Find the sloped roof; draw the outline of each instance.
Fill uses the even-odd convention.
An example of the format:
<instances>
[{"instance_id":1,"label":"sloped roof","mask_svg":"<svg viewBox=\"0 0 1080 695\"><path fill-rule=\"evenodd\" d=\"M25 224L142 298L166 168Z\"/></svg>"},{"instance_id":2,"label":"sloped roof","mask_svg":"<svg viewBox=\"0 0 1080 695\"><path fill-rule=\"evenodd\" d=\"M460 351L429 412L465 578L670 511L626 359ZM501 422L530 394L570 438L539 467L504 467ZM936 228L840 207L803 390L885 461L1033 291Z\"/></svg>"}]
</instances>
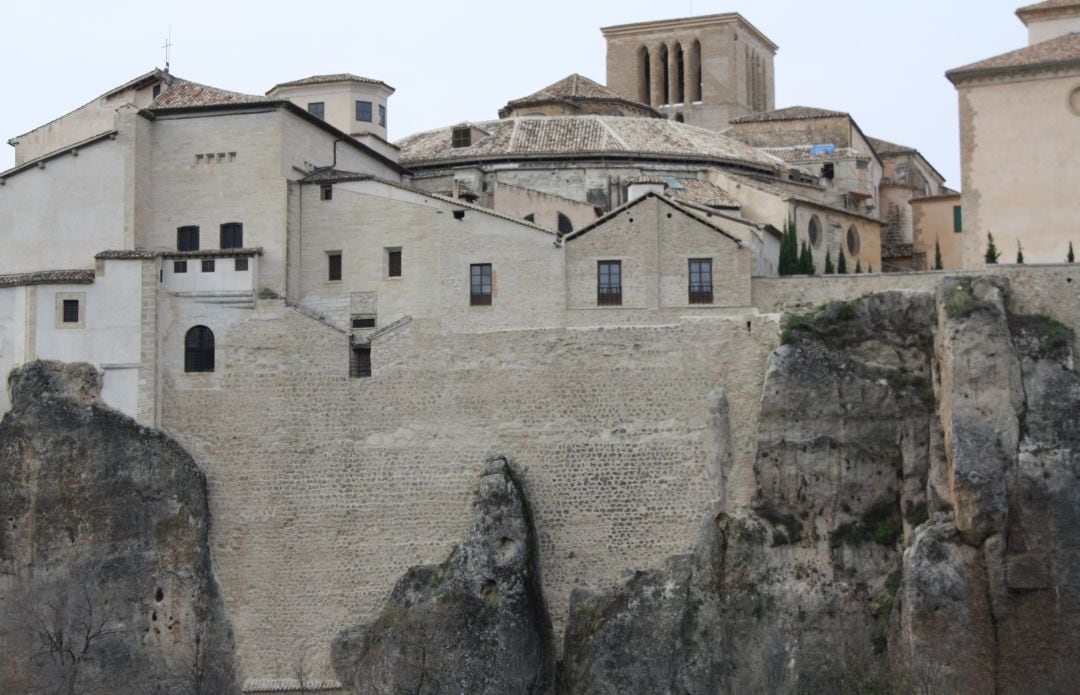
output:
<instances>
[{"instance_id":1,"label":"sloped roof","mask_svg":"<svg viewBox=\"0 0 1080 695\"><path fill-rule=\"evenodd\" d=\"M664 192L666 196L677 202L699 205L711 208L730 209L738 209L742 207L740 202L718 186L708 181L688 178L678 178L678 183L682 185L684 189L670 188Z\"/></svg>"},{"instance_id":2,"label":"sloped roof","mask_svg":"<svg viewBox=\"0 0 1080 695\"><path fill-rule=\"evenodd\" d=\"M1058 11L1074 9L1080 12L1080 0L1046 0L1045 2L1041 2L1019 8L1016 13L1026 25L1028 18L1046 14L1051 15L1058 14ZM1064 14L1071 14L1067 12Z\"/></svg>"},{"instance_id":3,"label":"sloped roof","mask_svg":"<svg viewBox=\"0 0 1080 695\"><path fill-rule=\"evenodd\" d=\"M849 117L849 113L805 106L792 106L771 111L753 114L732 120L732 124L795 120L841 117Z\"/></svg>"},{"instance_id":4,"label":"sloped roof","mask_svg":"<svg viewBox=\"0 0 1080 695\"><path fill-rule=\"evenodd\" d=\"M74 270L57 270L23 273L0 275L0 287L7 287L45 284L88 284L93 283L95 276L95 270L72 269Z\"/></svg>"},{"instance_id":5,"label":"sloped roof","mask_svg":"<svg viewBox=\"0 0 1080 695\"><path fill-rule=\"evenodd\" d=\"M366 84L377 84L382 85L393 91L395 90L384 82L380 80L369 78L348 73L315 75L300 79L277 84L266 93L269 94L280 88L344 82L352 82Z\"/></svg>"},{"instance_id":6,"label":"sloped roof","mask_svg":"<svg viewBox=\"0 0 1080 695\"><path fill-rule=\"evenodd\" d=\"M744 244L738 237L730 233L691 210L666 196L659 195L650 192L615 209L586 226L565 235L563 239L568 242L573 240L596 228L600 227L624 212L636 206L649 199L655 199L675 209L701 224L723 235L740 247Z\"/></svg>"},{"instance_id":7,"label":"sloped roof","mask_svg":"<svg viewBox=\"0 0 1080 695\"><path fill-rule=\"evenodd\" d=\"M877 138L867 136L867 140L878 155L883 156L918 153L916 149Z\"/></svg>"},{"instance_id":8,"label":"sloped roof","mask_svg":"<svg viewBox=\"0 0 1080 695\"><path fill-rule=\"evenodd\" d=\"M253 95L225 90L174 77L170 86L162 91L156 99L149 105L150 110L213 106L270 103L275 103L279 100L257 95Z\"/></svg>"},{"instance_id":9,"label":"sloped roof","mask_svg":"<svg viewBox=\"0 0 1080 695\"><path fill-rule=\"evenodd\" d=\"M528 96L509 101L499 112L500 117L504 117L514 109L554 102L569 103L576 106L581 106L590 102L620 103L639 110L655 114L659 119L664 117L660 112L645 104L625 98L604 86L579 74L574 73Z\"/></svg>"},{"instance_id":10,"label":"sloped roof","mask_svg":"<svg viewBox=\"0 0 1080 695\"><path fill-rule=\"evenodd\" d=\"M665 119L587 115L580 116L514 117L472 125L489 133L477 139L468 147L452 147L451 127L414 134L396 142L402 151L401 163L412 168L448 165L466 161L607 156L626 158L706 161L735 163L773 170L783 167L782 162L759 150L717 132Z\"/></svg>"},{"instance_id":11,"label":"sloped roof","mask_svg":"<svg viewBox=\"0 0 1080 695\"><path fill-rule=\"evenodd\" d=\"M993 74L1057 67L1080 67L1080 33L1072 33L951 70L946 73L946 77L954 82L967 78Z\"/></svg>"}]
</instances>

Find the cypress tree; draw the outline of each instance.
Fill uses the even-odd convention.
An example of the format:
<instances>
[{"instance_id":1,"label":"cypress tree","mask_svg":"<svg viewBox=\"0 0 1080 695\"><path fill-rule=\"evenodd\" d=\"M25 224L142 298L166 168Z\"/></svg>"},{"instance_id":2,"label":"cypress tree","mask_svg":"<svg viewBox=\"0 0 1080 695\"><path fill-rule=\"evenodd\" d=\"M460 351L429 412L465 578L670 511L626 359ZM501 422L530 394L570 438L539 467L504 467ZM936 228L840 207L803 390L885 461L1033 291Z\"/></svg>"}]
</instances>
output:
<instances>
[{"instance_id":1,"label":"cypress tree","mask_svg":"<svg viewBox=\"0 0 1080 695\"><path fill-rule=\"evenodd\" d=\"M831 251L827 250L825 261L824 272L825 275L831 275L835 273L835 269L832 262L831 257Z\"/></svg>"},{"instance_id":2,"label":"cypress tree","mask_svg":"<svg viewBox=\"0 0 1080 695\"><path fill-rule=\"evenodd\" d=\"M1069 244L1069 248L1067 256L1067 263L1074 263L1075 258L1073 248L1072 242L1070 240Z\"/></svg>"},{"instance_id":3,"label":"cypress tree","mask_svg":"<svg viewBox=\"0 0 1080 695\"><path fill-rule=\"evenodd\" d=\"M985 262L988 264L996 264L1001 254L1001 252L997 250L991 233L988 232L988 245L985 254Z\"/></svg>"},{"instance_id":4,"label":"cypress tree","mask_svg":"<svg viewBox=\"0 0 1080 695\"><path fill-rule=\"evenodd\" d=\"M935 250L935 270L943 270L943 266L940 245L940 241L936 239Z\"/></svg>"},{"instance_id":5,"label":"cypress tree","mask_svg":"<svg viewBox=\"0 0 1080 695\"><path fill-rule=\"evenodd\" d=\"M812 275L815 273L815 269L812 252L812 249L808 242L803 244L803 252L800 256L800 273L806 275Z\"/></svg>"},{"instance_id":6,"label":"cypress tree","mask_svg":"<svg viewBox=\"0 0 1080 695\"><path fill-rule=\"evenodd\" d=\"M856 263L855 270L854 269L855 274L861 274L862 272L861 263L861 259L857 259Z\"/></svg>"},{"instance_id":7,"label":"cypress tree","mask_svg":"<svg viewBox=\"0 0 1080 695\"><path fill-rule=\"evenodd\" d=\"M837 274L848 274L846 259L843 249L841 247L837 268Z\"/></svg>"},{"instance_id":8,"label":"cypress tree","mask_svg":"<svg viewBox=\"0 0 1080 695\"><path fill-rule=\"evenodd\" d=\"M798 256L798 249L795 229L793 224L790 222L785 225L785 230L781 238L778 271L780 275L792 275L797 273L799 261Z\"/></svg>"},{"instance_id":9,"label":"cypress tree","mask_svg":"<svg viewBox=\"0 0 1080 695\"><path fill-rule=\"evenodd\" d=\"M1018 239L1017 243L1017 247L1018 247L1016 263L1019 264L1024 264L1024 258L1022 250L1022 247Z\"/></svg>"}]
</instances>

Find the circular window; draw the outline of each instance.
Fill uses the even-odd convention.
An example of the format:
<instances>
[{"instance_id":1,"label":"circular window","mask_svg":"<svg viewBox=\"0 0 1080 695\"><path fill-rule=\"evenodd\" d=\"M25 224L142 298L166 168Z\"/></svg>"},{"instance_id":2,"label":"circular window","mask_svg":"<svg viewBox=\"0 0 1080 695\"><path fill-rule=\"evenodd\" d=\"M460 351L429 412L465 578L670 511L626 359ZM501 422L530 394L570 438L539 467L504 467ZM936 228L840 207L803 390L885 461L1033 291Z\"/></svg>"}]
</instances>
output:
<instances>
[{"instance_id":1,"label":"circular window","mask_svg":"<svg viewBox=\"0 0 1080 695\"><path fill-rule=\"evenodd\" d=\"M854 256L858 255L860 247L859 232L853 224L847 231L847 244L849 255Z\"/></svg>"},{"instance_id":2,"label":"circular window","mask_svg":"<svg viewBox=\"0 0 1080 695\"><path fill-rule=\"evenodd\" d=\"M816 215L811 217L808 227L808 235L811 245L816 248L820 245L822 237L820 221Z\"/></svg>"},{"instance_id":3,"label":"circular window","mask_svg":"<svg viewBox=\"0 0 1080 695\"><path fill-rule=\"evenodd\" d=\"M1080 85L1072 90L1069 96L1068 105L1073 114L1080 116Z\"/></svg>"}]
</instances>

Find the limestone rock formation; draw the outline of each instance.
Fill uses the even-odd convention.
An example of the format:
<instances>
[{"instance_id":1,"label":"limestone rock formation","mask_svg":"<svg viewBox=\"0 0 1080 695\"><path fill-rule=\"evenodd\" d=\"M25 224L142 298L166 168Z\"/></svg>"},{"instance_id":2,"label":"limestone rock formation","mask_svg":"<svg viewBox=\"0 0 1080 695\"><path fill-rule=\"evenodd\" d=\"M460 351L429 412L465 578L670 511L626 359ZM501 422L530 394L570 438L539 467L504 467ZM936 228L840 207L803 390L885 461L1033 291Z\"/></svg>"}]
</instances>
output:
<instances>
[{"instance_id":1,"label":"limestone rock formation","mask_svg":"<svg viewBox=\"0 0 1080 695\"><path fill-rule=\"evenodd\" d=\"M441 565L413 567L398 581L383 612L371 624L345 629L332 644L332 662L340 680L356 694L409 692L424 695L439 693L503 694L512 693L543 695L553 686L555 655L551 625L540 586L535 533L527 500L505 459L489 461L480 482L474 509L474 526L464 540Z\"/></svg>"},{"instance_id":2,"label":"limestone rock formation","mask_svg":"<svg viewBox=\"0 0 1080 695\"><path fill-rule=\"evenodd\" d=\"M174 440L100 404L101 377L91 365L33 362L11 373L9 380L13 408L0 423L0 649L0 693L236 693L231 629L213 576L207 538L209 519L205 478L191 458Z\"/></svg>"}]
</instances>

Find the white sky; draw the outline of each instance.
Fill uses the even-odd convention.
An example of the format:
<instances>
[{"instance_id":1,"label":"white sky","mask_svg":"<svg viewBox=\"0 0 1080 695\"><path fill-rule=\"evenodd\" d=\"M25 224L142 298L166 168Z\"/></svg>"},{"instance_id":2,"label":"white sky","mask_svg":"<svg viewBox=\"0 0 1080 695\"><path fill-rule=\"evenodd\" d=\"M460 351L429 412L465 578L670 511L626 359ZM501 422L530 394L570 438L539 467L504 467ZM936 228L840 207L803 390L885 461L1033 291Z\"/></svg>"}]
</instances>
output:
<instances>
[{"instance_id":1,"label":"white sky","mask_svg":"<svg viewBox=\"0 0 1080 695\"><path fill-rule=\"evenodd\" d=\"M280 2L184 0L172 3L139 1L27 0L4 3L0 47L0 85L7 96L0 111L0 133L4 141L46 122L165 62L162 43L172 27L172 73L184 78L235 91L262 94L276 83L322 73L348 72L384 80L398 90L390 102L390 139L466 120L493 120L504 102L531 93L575 71L605 83L605 45L599 28L613 24L737 11L780 46L775 65L777 106L806 105L851 112L866 134L916 147L944 174L953 188L960 187L956 92L943 75L947 69L1026 46L1026 30L1013 12L1024 0L818 0L597 0L570 0L437 2L408 0L378 2ZM0 143L0 171L13 166L13 148Z\"/></svg>"}]
</instances>

